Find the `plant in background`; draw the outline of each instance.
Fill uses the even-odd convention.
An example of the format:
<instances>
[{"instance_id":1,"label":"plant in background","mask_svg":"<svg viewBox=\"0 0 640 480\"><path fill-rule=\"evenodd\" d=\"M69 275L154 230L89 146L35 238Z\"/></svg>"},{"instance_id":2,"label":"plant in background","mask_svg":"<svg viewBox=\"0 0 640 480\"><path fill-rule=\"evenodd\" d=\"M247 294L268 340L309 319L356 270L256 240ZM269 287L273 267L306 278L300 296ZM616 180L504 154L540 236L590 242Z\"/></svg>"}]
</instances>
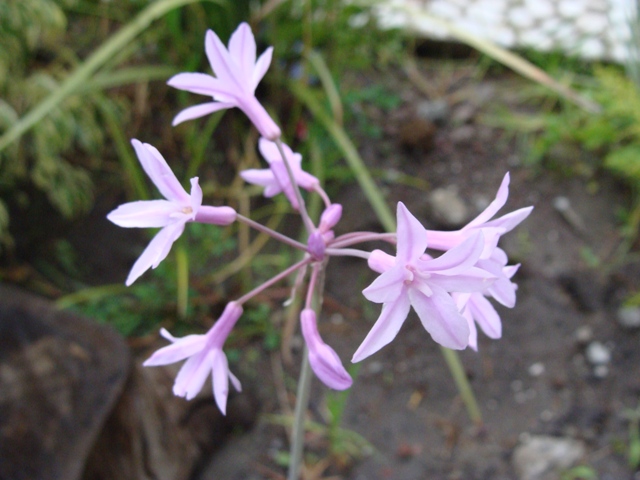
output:
<instances>
[{"instance_id":1,"label":"plant in background","mask_svg":"<svg viewBox=\"0 0 640 480\"><path fill-rule=\"evenodd\" d=\"M255 89L270 65L271 49L257 59L255 39L248 25L242 23L231 36L227 48L212 31L207 31L205 48L214 76L197 73L179 73L168 82L177 88L212 97L213 102L186 109L173 122L197 118L224 108L239 107L261 133L260 150L270 168L243 172L244 181L263 186L266 198L282 193L300 216L306 239L301 242L280 233L239 213L230 206L205 206L197 177L191 179L191 195L187 194L160 153L149 145L132 140L138 159L165 199L133 202L120 206L107 217L123 227L162 227L132 268L126 283L130 286L147 268L159 266L188 223L202 223L222 226L237 222L269 236L300 253L298 259L268 280L228 303L218 320L207 333L176 338L164 329L161 334L172 343L160 349L144 363L149 366L169 364L186 360L174 382L174 394L191 399L200 391L207 377L212 376L214 397L221 411L225 412L230 381L238 391L241 387L240 381L230 372L223 346L232 329L241 320L244 305L272 286L290 277L295 277L292 298L300 294L303 298L300 320L305 346L294 424L289 470L289 479L298 478L303 440L304 416L309 389L309 367L328 388L343 390L352 386L352 379L336 352L320 336L317 324L322 305L324 273L332 257L348 256L367 260L369 268L381 274L363 293L367 299L383 305L380 316L351 361L361 361L393 340L412 306L433 339L444 347L463 350L473 342L474 321L491 331L493 337L499 337L500 321L483 297L489 296L510 307L515 303L515 285L510 280L518 265L509 266L505 253L497 247L500 236L511 230L528 216L532 206L492 219L507 201L509 178L506 174L495 200L477 218L457 232L427 231L401 202L397 207L397 230L389 233L352 232L336 236L333 229L341 219L343 206L332 202L317 178L302 170L299 156L283 142L281 130L255 96ZM301 187L319 196L325 209L316 223L308 213ZM373 241L382 241L395 248L395 257L381 250L367 251L354 246Z\"/></svg>"}]
</instances>

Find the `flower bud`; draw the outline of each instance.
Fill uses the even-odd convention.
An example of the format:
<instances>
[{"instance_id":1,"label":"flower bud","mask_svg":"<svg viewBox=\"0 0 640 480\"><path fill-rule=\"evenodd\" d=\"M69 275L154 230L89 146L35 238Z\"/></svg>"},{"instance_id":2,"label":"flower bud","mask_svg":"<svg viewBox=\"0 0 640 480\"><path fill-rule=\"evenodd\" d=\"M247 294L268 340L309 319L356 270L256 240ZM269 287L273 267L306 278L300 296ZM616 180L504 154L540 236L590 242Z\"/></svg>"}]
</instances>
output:
<instances>
[{"instance_id":1,"label":"flower bud","mask_svg":"<svg viewBox=\"0 0 640 480\"><path fill-rule=\"evenodd\" d=\"M323 233L327 232L335 226L339 221L341 217L342 213L342 205L335 203L332 204L322 213L319 226L319 230Z\"/></svg>"},{"instance_id":2,"label":"flower bud","mask_svg":"<svg viewBox=\"0 0 640 480\"><path fill-rule=\"evenodd\" d=\"M348 388L352 385L352 380L350 376L343 366L340 359L335 351L331 347L324 343L317 330L316 315L312 309L304 309L301 313L301 318L302 332L309 351L309 359L311 367L315 374L324 384L333 389L338 390L344 390Z\"/></svg>"},{"instance_id":3,"label":"flower bud","mask_svg":"<svg viewBox=\"0 0 640 480\"><path fill-rule=\"evenodd\" d=\"M324 259L325 251L325 244L324 239L322 235L319 231L315 231L309 236L307 248L314 260L321 261Z\"/></svg>"}]
</instances>

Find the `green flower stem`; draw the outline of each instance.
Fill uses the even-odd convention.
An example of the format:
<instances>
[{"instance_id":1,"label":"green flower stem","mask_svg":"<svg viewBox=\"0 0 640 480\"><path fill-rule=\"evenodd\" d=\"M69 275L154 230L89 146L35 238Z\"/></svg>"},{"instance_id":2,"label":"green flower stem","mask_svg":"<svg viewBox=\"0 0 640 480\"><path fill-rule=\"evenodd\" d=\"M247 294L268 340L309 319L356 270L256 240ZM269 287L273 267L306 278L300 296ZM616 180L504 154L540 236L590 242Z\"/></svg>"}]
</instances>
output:
<instances>
[{"instance_id":1,"label":"green flower stem","mask_svg":"<svg viewBox=\"0 0 640 480\"><path fill-rule=\"evenodd\" d=\"M440 346L441 351L449 368L457 388L464 403L468 414L471 420L478 426L483 423L481 412L466 374L459 356L456 351Z\"/></svg>"},{"instance_id":2,"label":"green flower stem","mask_svg":"<svg viewBox=\"0 0 640 480\"><path fill-rule=\"evenodd\" d=\"M311 90L302 84L294 82L291 86L291 90L301 102L305 104L314 116L323 126L343 153L348 164L354 173L359 184L364 194L385 230L389 232L394 232L396 228L394 215L376 185L370 173L344 129L333 120L313 94ZM481 413L457 352L442 347L442 353L453 377L459 392L465 404L468 414L472 421L478 424L482 423Z\"/></svg>"},{"instance_id":3,"label":"green flower stem","mask_svg":"<svg viewBox=\"0 0 640 480\"><path fill-rule=\"evenodd\" d=\"M94 73L113 57L121 52L135 37L148 28L151 23L171 10L193 3L207 1L224 5L223 0L159 0L152 3L142 11L129 23L112 36L92 54L70 75L62 82L58 88L25 115L0 137L0 152L16 141L25 133L32 128L70 95L77 93L91 77Z\"/></svg>"},{"instance_id":4,"label":"green flower stem","mask_svg":"<svg viewBox=\"0 0 640 480\"><path fill-rule=\"evenodd\" d=\"M310 364L308 358L308 349L305 344L303 351L303 355L300 374L298 382L296 401L293 424L291 435L290 459L287 480L298 480L300 477L300 469L302 465L302 457L304 445L305 423L305 418L309 402L311 382L312 378Z\"/></svg>"}]
</instances>

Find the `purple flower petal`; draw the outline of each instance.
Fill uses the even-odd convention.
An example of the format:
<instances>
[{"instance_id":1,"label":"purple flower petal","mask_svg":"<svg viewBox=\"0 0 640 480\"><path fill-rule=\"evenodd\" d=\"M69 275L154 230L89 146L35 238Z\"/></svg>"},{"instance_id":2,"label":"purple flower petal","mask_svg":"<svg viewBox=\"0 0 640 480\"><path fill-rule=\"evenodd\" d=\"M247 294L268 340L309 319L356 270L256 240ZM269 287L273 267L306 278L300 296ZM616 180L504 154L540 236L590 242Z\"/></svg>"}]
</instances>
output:
<instances>
[{"instance_id":1,"label":"purple flower petal","mask_svg":"<svg viewBox=\"0 0 640 480\"><path fill-rule=\"evenodd\" d=\"M486 223L486 227L493 227L502 228L504 231L504 233L509 232L527 218L532 211L534 207L530 205L529 207L525 207L509 213L499 218Z\"/></svg>"},{"instance_id":2,"label":"purple flower petal","mask_svg":"<svg viewBox=\"0 0 640 480\"><path fill-rule=\"evenodd\" d=\"M377 303L385 303L394 301L400 296L404 294L404 282L407 277L408 272L403 265L398 265L384 272L373 281L368 287L363 290L363 295L370 301Z\"/></svg>"},{"instance_id":3,"label":"purple flower petal","mask_svg":"<svg viewBox=\"0 0 640 480\"><path fill-rule=\"evenodd\" d=\"M409 289L409 296L411 305L418 315L424 327L436 342L447 348L460 350L467 347L469 342L469 330L468 321L460 314L456 305L451 296L443 290L434 286L432 295L428 297L415 289Z\"/></svg>"},{"instance_id":4,"label":"purple flower petal","mask_svg":"<svg viewBox=\"0 0 640 480\"><path fill-rule=\"evenodd\" d=\"M230 91L237 92L244 92L243 85L238 81L240 77L238 70L226 47L222 43L217 35L211 30L207 30L205 37L205 52L215 75Z\"/></svg>"},{"instance_id":5,"label":"purple flower petal","mask_svg":"<svg viewBox=\"0 0 640 480\"><path fill-rule=\"evenodd\" d=\"M240 71L241 77L244 81L245 93L253 95L254 89L245 87L252 85L253 72L256 61L256 43L252 32L248 24L243 21L233 33L230 38L228 51L232 60L237 61Z\"/></svg>"},{"instance_id":6,"label":"purple flower petal","mask_svg":"<svg viewBox=\"0 0 640 480\"><path fill-rule=\"evenodd\" d=\"M251 91L254 93L257 86L264 76L269 67L272 60L273 47L268 47L258 59L255 65L251 81Z\"/></svg>"},{"instance_id":7,"label":"purple flower petal","mask_svg":"<svg viewBox=\"0 0 640 480\"><path fill-rule=\"evenodd\" d=\"M473 294L467 304L467 307L475 321L489 338L498 339L502 337L502 327L500 318L494 307L491 304L485 297L480 294Z\"/></svg>"},{"instance_id":8,"label":"purple flower petal","mask_svg":"<svg viewBox=\"0 0 640 480\"><path fill-rule=\"evenodd\" d=\"M212 384L214 396L217 405L223 415L226 415L226 407L229 390L229 375L228 362L225 354L220 349L215 349L212 353Z\"/></svg>"},{"instance_id":9,"label":"purple flower petal","mask_svg":"<svg viewBox=\"0 0 640 480\"><path fill-rule=\"evenodd\" d=\"M183 122L204 116L217 111L235 107L236 105L232 103L222 102L212 102L210 103L206 103L187 108L181 111L172 121L172 126L175 126Z\"/></svg>"},{"instance_id":10,"label":"purple flower petal","mask_svg":"<svg viewBox=\"0 0 640 480\"><path fill-rule=\"evenodd\" d=\"M178 210L176 204L167 200L151 200L147 201L141 201L131 202L121 205L107 215L107 219L120 227L129 228L159 228L175 222L175 220L170 216Z\"/></svg>"},{"instance_id":11,"label":"purple flower petal","mask_svg":"<svg viewBox=\"0 0 640 480\"><path fill-rule=\"evenodd\" d=\"M197 94L210 96L219 101L235 103L235 94L234 90L229 88L229 86L213 76L201 73L179 73L170 78L166 83L171 87Z\"/></svg>"},{"instance_id":12,"label":"purple flower petal","mask_svg":"<svg viewBox=\"0 0 640 480\"><path fill-rule=\"evenodd\" d=\"M173 338L175 342L162 348L152 354L142 365L146 366L168 365L180 361L197 353L203 349L206 344L206 339L205 335L189 335L179 339Z\"/></svg>"},{"instance_id":13,"label":"purple flower petal","mask_svg":"<svg viewBox=\"0 0 640 480\"><path fill-rule=\"evenodd\" d=\"M431 272L445 273L451 275L465 271L476 263L482 252L484 247L484 237L480 230L472 235L460 244L452 248L437 258L419 263L420 269Z\"/></svg>"},{"instance_id":14,"label":"purple flower petal","mask_svg":"<svg viewBox=\"0 0 640 480\"><path fill-rule=\"evenodd\" d=\"M418 220L413 216L402 202L398 202L397 209L397 252L396 256L398 263L406 264L420 257L425 251L427 247L427 239L426 230Z\"/></svg>"},{"instance_id":15,"label":"purple flower petal","mask_svg":"<svg viewBox=\"0 0 640 480\"><path fill-rule=\"evenodd\" d=\"M490 203L488 207L469 223L465 228L481 225L491 219L505 204L507 200L509 191L508 189L510 181L510 176L508 172L505 175L494 200Z\"/></svg>"},{"instance_id":16,"label":"purple flower petal","mask_svg":"<svg viewBox=\"0 0 640 480\"><path fill-rule=\"evenodd\" d=\"M189 204L189 197L164 158L156 148L147 143L142 143L132 138L131 142L146 173L163 196L168 200L181 204Z\"/></svg>"},{"instance_id":17,"label":"purple flower petal","mask_svg":"<svg viewBox=\"0 0 640 480\"><path fill-rule=\"evenodd\" d=\"M203 350L187 359L185 363L181 368L176 378L173 388L173 393L177 396L185 397L187 400L191 400L199 393L211 370L212 352Z\"/></svg>"},{"instance_id":18,"label":"purple flower petal","mask_svg":"<svg viewBox=\"0 0 640 480\"><path fill-rule=\"evenodd\" d=\"M428 284L435 285L449 292L457 292L464 293L483 292L495 284L496 280L495 276L488 272L479 268L471 267L470 268L456 275L442 275L438 273L432 273Z\"/></svg>"},{"instance_id":19,"label":"purple flower petal","mask_svg":"<svg viewBox=\"0 0 640 480\"><path fill-rule=\"evenodd\" d=\"M159 263L166 258L171 247L174 242L181 234L184 229L184 222L180 222L175 224L166 226L159 231L146 248L134 264L126 280L125 284L129 286L146 271L151 267L156 268Z\"/></svg>"},{"instance_id":20,"label":"purple flower petal","mask_svg":"<svg viewBox=\"0 0 640 480\"><path fill-rule=\"evenodd\" d=\"M358 362L366 358L379 350L388 344L396 337L410 310L410 304L407 295L401 295L396 301L384 304L380 315L373 327L364 340L353 355L352 362Z\"/></svg>"}]
</instances>

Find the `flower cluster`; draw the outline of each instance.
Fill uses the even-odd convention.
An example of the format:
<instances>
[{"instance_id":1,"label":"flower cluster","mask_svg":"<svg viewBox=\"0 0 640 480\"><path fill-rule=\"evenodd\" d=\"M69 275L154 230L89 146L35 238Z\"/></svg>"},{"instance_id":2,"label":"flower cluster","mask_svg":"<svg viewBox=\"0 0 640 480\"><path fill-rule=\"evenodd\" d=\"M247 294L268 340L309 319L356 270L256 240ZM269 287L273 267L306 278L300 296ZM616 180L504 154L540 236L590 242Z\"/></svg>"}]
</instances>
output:
<instances>
[{"instance_id":1,"label":"flower cluster","mask_svg":"<svg viewBox=\"0 0 640 480\"><path fill-rule=\"evenodd\" d=\"M301 329L309 354L310 364L317 377L330 388L342 390L351 386L352 380L335 351L321 339L312 299L319 286L319 278L330 257L353 256L367 260L368 266L380 275L362 292L366 299L382 305L380 316L353 356L352 361L359 362L393 341L412 307L426 330L437 343L452 349L477 348L477 324L491 338L501 337L501 321L489 298L507 307L514 307L516 286L511 280L520 265L508 265L507 254L497 246L501 236L514 228L528 216L533 207L523 208L494 219L508 198L509 174L505 176L494 201L479 215L460 230L449 232L427 230L402 202L397 204L397 231L393 234L354 232L336 236L333 230L342 216L342 206L331 202L317 178L301 169L302 156L283 143L280 129L254 95L271 62L272 48L267 49L256 61L256 43L249 26L243 22L232 35L227 49L214 32L208 31L205 38L205 50L215 76L198 73L180 73L167 82L175 88L212 97L213 101L185 109L176 116L173 125L223 109L237 107L249 118L261 135L258 147L269 168L246 170L240 174L245 181L264 187L264 197L271 197L283 193L301 217L307 232L307 244L299 242L239 214L232 207L203 205L203 195L196 177L191 179L191 192L185 191L157 149L134 139L132 143L142 167L165 199L123 204L108 215L109 220L122 227L161 228L135 263L126 281L129 286L147 270L159 266L189 221L224 226L239 221L301 251L300 260L261 285L228 304L219 319L207 333L176 338L163 329L160 334L172 343L154 353L143 365L164 365L186 360L176 377L173 392L190 400L200 391L208 376L212 375L213 392L218 408L225 413L230 380L238 391L241 383L230 371L223 347L229 334L242 315L244 304L261 292L291 275L297 274L296 285L307 284L304 307L300 315ZM307 213L300 188L319 195L325 207L317 226ZM353 246L379 239L396 247L395 256L381 250L365 251Z\"/></svg>"}]
</instances>

